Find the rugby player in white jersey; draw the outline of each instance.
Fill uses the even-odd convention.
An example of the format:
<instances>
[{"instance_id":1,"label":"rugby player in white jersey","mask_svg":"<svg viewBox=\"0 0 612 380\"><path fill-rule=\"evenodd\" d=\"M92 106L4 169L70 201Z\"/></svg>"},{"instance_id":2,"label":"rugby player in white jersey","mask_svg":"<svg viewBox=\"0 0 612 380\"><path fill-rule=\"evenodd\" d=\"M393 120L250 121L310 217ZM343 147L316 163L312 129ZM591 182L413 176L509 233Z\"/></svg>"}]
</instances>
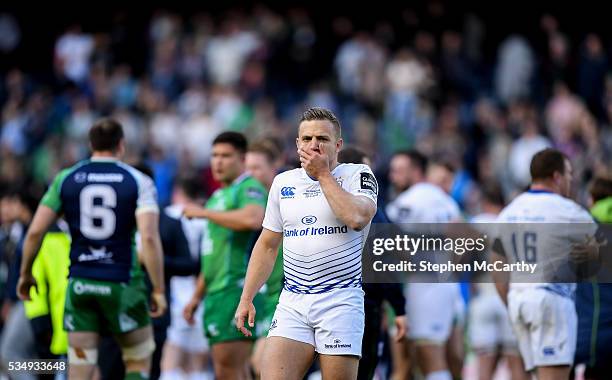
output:
<instances>
[{"instance_id":1,"label":"rugby player in white jersey","mask_svg":"<svg viewBox=\"0 0 612 380\"><path fill-rule=\"evenodd\" d=\"M571 189L572 169L570 162L564 154L554 149L546 149L534 155L530 167L532 182L530 189L516 198L500 213L497 223L507 223L499 226L499 238L494 245L494 260L535 263L542 268L552 268L555 273L567 266L572 248L579 244L588 249L593 246L583 241L591 241L597 227L589 213L568 197ZM577 319L573 297L576 283L533 282L534 278L516 271L510 274L510 283L496 280L496 285L503 300L507 303L511 321L518 340L520 352L527 371L534 371L539 380L568 379L576 347Z\"/></svg>"},{"instance_id":2,"label":"rugby player in white jersey","mask_svg":"<svg viewBox=\"0 0 612 380\"><path fill-rule=\"evenodd\" d=\"M473 294L470 298L468 321L469 329L469 343L477 356L478 364L478 380L492 380L499 364L504 358L509 369L511 380L527 380L529 375L525 372L518 348L518 343L510 322L506 307L500 298L490 275L485 272L473 287ZM470 219L470 223L477 224L476 229L486 232L489 224L495 222L504 205L503 196L499 187L493 184L485 184L482 188L480 207L480 213Z\"/></svg>"},{"instance_id":3,"label":"rugby player in white jersey","mask_svg":"<svg viewBox=\"0 0 612 380\"><path fill-rule=\"evenodd\" d=\"M409 342L415 346L416 356L415 360L427 380L452 380L447 357L446 345L452 333L461 300L459 285L455 283L435 283L413 282L406 286L406 311L410 328L408 334ZM392 222L403 224L430 223L449 223L461 220L460 209L456 202L439 186L431 182L434 173L430 171L426 177L427 158L414 150L410 154L410 171L412 175L410 187L386 207L387 215ZM399 359L403 363L409 361L409 349L405 347L397 352L404 356ZM405 366L397 375L403 378L408 376Z\"/></svg>"},{"instance_id":4,"label":"rugby player in white jersey","mask_svg":"<svg viewBox=\"0 0 612 380\"><path fill-rule=\"evenodd\" d=\"M264 347L262 373L263 379L302 379L318 352L323 379L356 379L364 325L363 292L361 288L361 254L370 222L376 211L377 183L369 167L362 164L338 164L337 157L343 143L338 119L329 111L321 108L310 108L302 116L296 141L301 167L277 175L270 190L262 232L253 250L241 299L236 311L236 325L247 337L253 333L244 325L253 326L256 312L252 300L271 272L277 255L277 250L282 239L285 283Z\"/></svg>"}]
</instances>

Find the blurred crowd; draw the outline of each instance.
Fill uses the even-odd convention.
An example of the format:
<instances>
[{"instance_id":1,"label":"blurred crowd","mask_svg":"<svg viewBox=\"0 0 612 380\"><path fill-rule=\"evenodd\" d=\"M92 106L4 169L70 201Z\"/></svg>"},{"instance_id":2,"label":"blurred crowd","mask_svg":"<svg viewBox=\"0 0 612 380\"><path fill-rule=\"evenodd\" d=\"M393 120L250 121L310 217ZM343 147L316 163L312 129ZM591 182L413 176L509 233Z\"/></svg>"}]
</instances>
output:
<instances>
[{"instance_id":1,"label":"blurred crowd","mask_svg":"<svg viewBox=\"0 0 612 380\"><path fill-rule=\"evenodd\" d=\"M67 25L64 33L56 37L53 60L54 76L42 81L16 67L3 74L0 86L1 125L0 134L0 182L4 188L24 184L40 192L59 169L88 156L86 132L96 117L112 115L123 123L129 144L129 163L144 159L153 167L162 205L168 203L173 179L184 172L200 172L203 184L214 187L207 172L211 140L222 130L244 131L250 138L273 136L282 142L288 159L294 159L294 140L297 115L307 106L322 106L334 110L342 122L345 140L373 156L377 171L384 171L390 155L401 149L414 148L453 165L458 175L451 192L468 213L482 183L499 182L507 198L529 183L528 165L531 154L549 145L568 153L575 164L578 196L591 176L611 171L607 163L612 153L612 86L607 47L600 36L592 32L581 36L567 35L557 18L544 13L537 35L510 34L501 40L491 58L483 52L488 24L475 14L468 13L459 21L445 23L447 10L442 2L433 1L419 11L404 9L400 23L380 21L370 29L360 28L347 17L332 17L331 31L315 27L313 12L299 7L278 12L259 4L248 11L231 9L218 18L202 12L186 16L164 11L153 12L141 44L146 44L145 70L137 70L124 52L120 19L108 33L88 33L86 25ZM334 49L329 55L321 54L321 39ZM333 57L329 62L321 62L322 57Z\"/></svg>"}]
</instances>

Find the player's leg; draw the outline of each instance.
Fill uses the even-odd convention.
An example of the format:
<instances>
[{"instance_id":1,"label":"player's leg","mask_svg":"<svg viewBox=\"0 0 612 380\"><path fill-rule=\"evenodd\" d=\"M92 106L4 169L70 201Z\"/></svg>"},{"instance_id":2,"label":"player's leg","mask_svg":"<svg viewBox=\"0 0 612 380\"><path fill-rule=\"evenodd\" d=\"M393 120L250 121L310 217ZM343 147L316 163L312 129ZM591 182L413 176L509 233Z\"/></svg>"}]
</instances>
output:
<instances>
[{"instance_id":1,"label":"player's leg","mask_svg":"<svg viewBox=\"0 0 612 380\"><path fill-rule=\"evenodd\" d=\"M303 378L314 359L315 355L314 345L279 336L271 336L266 339L262 355L263 357L261 369L261 378L268 380L299 380Z\"/></svg>"},{"instance_id":2,"label":"player's leg","mask_svg":"<svg viewBox=\"0 0 612 380\"><path fill-rule=\"evenodd\" d=\"M204 327L211 349L211 354L216 378L223 379L228 378L242 378L246 375L249 364L249 358L255 337L246 338L234 325L234 313L239 301L242 289L238 288L229 288L207 295L205 299Z\"/></svg>"},{"instance_id":3,"label":"player's leg","mask_svg":"<svg viewBox=\"0 0 612 380\"><path fill-rule=\"evenodd\" d=\"M359 362L359 357L350 355L330 355L320 354L319 359L323 380L331 379L338 380L353 380L357 378Z\"/></svg>"},{"instance_id":4,"label":"player's leg","mask_svg":"<svg viewBox=\"0 0 612 380\"><path fill-rule=\"evenodd\" d=\"M410 375L411 365L412 343L406 337L398 342L394 340L392 336L389 336L392 362L392 368L391 379L394 380L408 379Z\"/></svg>"},{"instance_id":5,"label":"player's leg","mask_svg":"<svg viewBox=\"0 0 612 380\"><path fill-rule=\"evenodd\" d=\"M440 343L423 341L416 341L415 344L416 360L426 380L451 380L452 378L446 359L446 346Z\"/></svg>"},{"instance_id":6,"label":"player's leg","mask_svg":"<svg viewBox=\"0 0 612 380\"><path fill-rule=\"evenodd\" d=\"M455 300L454 305L454 311L451 334L450 335L447 342L447 360L451 374L456 379L460 379L462 376L464 357L464 334L466 307L461 291L461 284L457 283L446 284L448 285L450 293L454 291Z\"/></svg>"},{"instance_id":7,"label":"player's leg","mask_svg":"<svg viewBox=\"0 0 612 380\"><path fill-rule=\"evenodd\" d=\"M471 347L475 352L477 356L478 366L478 378L481 380L491 380L495 372L499 357L498 348L502 343L502 331L500 331L498 320L504 316L499 316L498 303L501 303L497 294L491 295L485 293L484 286L481 286L481 292L472 297L469 307L469 339ZM502 303L501 312L507 314Z\"/></svg>"},{"instance_id":8,"label":"player's leg","mask_svg":"<svg viewBox=\"0 0 612 380\"><path fill-rule=\"evenodd\" d=\"M212 369L209 366L209 356L208 351L196 351L192 352L187 352L185 359L186 363L183 369L187 376L192 379L198 379L203 380L208 379L212 379L213 377Z\"/></svg>"},{"instance_id":9,"label":"player's leg","mask_svg":"<svg viewBox=\"0 0 612 380\"><path fill-rule=\"evenodd\" d=\"M460 379L462 374L464 353L464 344L463 323L456 323L453 327L446 345L446 357L450 372L455 379Z\"/></svg>"},{"instance_id":10,"label":"player's leg","mask_svg":"<svg viewBox=\"0 0 612 380\"><path fill-rule=\"evenodd\" d=\"M503 358L505 359L509 369L511 377L511 380L526 380L530 379L530 375L525 371L525 367L518 348L518 342L510 322L507 311L503 304L499 300L499 308L497 312L498 328L501 336L502 354Z\"/></svg>"},{"instance_id":11,"label":"player's leg","mask_svg":"<svg viewBox=\"0 0 612 380\"><path fill-rule=\"evenodd\" d=\"M498 361L498 357L497 353L493 352L485 352L477 354L478 368L478 380L490 380L492 379L496 369Z\"/></svg>"},{"instance_id":12,"label":"player's leg","mask_svg":"<svg viewBox=\"0 0 612 380\"><path fill-rule=\"evenodd\" d=\"M98 304L108 328L112 333L121 349L123 361L125 365L126 379L141 379L149 377L151 369L151 359L156 346L149 311L146 287L142 278L134 278L129 284L125 285L114 283L99 283L95 286L111 287L107 295L97 297Z\"/></svg>"},{"instance_id":13,"label":"player's leg","mask_svg":"<svg viewBox=\"0 0 612 380\"><path fill-rule=\"evenodd\" d=\"M244 379L248 366L248 361L252 347L252 342L250 341L240 340L242 341L232 341L215 343L212 347L212 355L214 366L215 378L222 379Z\"/></svg>"},{"instance_id":14,"label":"player's leg","mask_svg":"<svg viewBox=\"0 0 612 380\"><path fill-rule=\"evenodd\" d=\"M261 337L263 338L258 338L254 345L253 352L250 359L251 367L255 376L259 377L261 373L261 365L263 358L263 353L266 337Z\"/></svg>"},{"instance_id":15,"label":"player's leg","mask_svg":"<svg viewBox=\"0 0 612 380\"><path fill-rule=\"evenodd\" d=\"M263 351L268 333L273 320L280 293L274 294L265 293L260 295L259 300L259 305L254 306L258 308L257 319L257 327L256 331L258 339L256 340L250 360L252 370L256 377L259 378L261 373L261 368L263 357Z\"/></svg>"},{"instance_id":16,"label":"player's leg","mask_svg":"<svg viewBox=\"0 0 612 380\"><path fill-rule=\"evenodd\" d=\"M534 368L532 346L532 338L529 324L523 319L523 312L526 308L526 302L530 297L523 291L510 290L508 294L508 313L511 324L518 346L522 363L523 363L525 372L531 372Z\"/></svg>"},{"instance_id":17,"label":"player's leg","mask_svg":"<svg viewBox=\"0 0 612 380\"><path fill-rule=\"evenodd\" d=\"M440 283L411 283L407 285L406 309L410 327L409 336L415 345L416 362L427 380L433 379L448 380L452 379L446 356L446 343L451 333L455 312L456 290L456 284Z\"/></svg>"},{"instance_id":18,"label":"player's leg","mask_svg":"<svg viewBox=\"0 0 612 380\"><path fill-rule=\"evenodd\" d=\"M68 374L70 379L88 379L93 376L96 365L98 353L99 334L96 332L91 332L79 331L77 332L71 332L68 334L69 344L68 356L69 366Z\"/></svg>"},{"instance_id":19,"label":"player's leg","mask_svg":"<svg viewBox=\"0 0 612 380\"><path fill-rule=\"evenodd\" d=\"M162 360L160 365L161 369L161 374L160 379L163 380L179 377L183 379L185 370L187 353L167 339L163 349Z\"/></svg>"},{"instance_id":20,"label":"player's leg","mask_svg":"<svg viewBox=\"0 0 612 380\"><path fill-rule=\"evenodd\" d=\"M536 371L536 375L538 380L562 380L569 379L571 368L571 366L545 366L543 367L537 367Z\"/></svg>"},{"instance_id":21,"label":"player's leg","mask_svg":"<svg viewBox=\"0 0 612 380\"><path fill-rule=\"evenodd\" d=\"M126 379L143 379L148 378L150 372L152 355L155 348L152 325L148 325L126 333L116 335L117 342L121 348L126 370Z\"/></svg>"},{"instance_id":22,"label":"player's leg","mask_svg":"<svg viewBox=\"0 0 612 380\"><path fill-rule=\"evenodd\" d=\"M532 294L530 307L525 314L532 312L531 318L532 350L534 354L534 362L538 379L542 380L563 379L569 379L571 368L574 359L577 339L577 318L574 301L567 297L545 290L539 289Z\"/></svg>"},{"instance_id":23,"label":"player's leg","mask_svg":"<svg viewBox=\"0 0 612 380\"><path fill-rule=\"evenodd\" d=\"M68 283L64 313L64 328L68 333L68 340L69 344L68 351L69 375L71 379L91 378L95 370L98 359L99 332L101 329L100 315L96 306L96 301L97 294L93 294L87 291L89 288L85 286L88 280L77 278L71 278ZM98 289L106 291L108 289L100 287Z\"/></svg>"},{"instance_id":24,"label":"player's leg","mask_svg":"<svg viewBox=\"0 0 612 380\"><path fill-rule=\"evenodd\" d=\"M530 375L525 371L524 364L522 360L520 355L516 352L515 353L511 353L504 355L505 358L508 364L509 370L510 370L511 380L530 380Z\"/></svg>"}]
</instances>

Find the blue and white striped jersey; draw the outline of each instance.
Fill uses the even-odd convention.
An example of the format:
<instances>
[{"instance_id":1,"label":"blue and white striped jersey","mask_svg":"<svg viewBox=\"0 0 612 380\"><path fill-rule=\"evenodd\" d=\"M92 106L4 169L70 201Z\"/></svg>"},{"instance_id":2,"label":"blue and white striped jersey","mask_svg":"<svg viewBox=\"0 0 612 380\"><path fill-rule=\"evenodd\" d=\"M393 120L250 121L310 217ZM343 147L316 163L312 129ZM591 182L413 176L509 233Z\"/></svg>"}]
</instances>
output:
<instances>
[{"instance_id":1,"label":"blue and white striped jersey","mask_svg":"<svg viewBox=\"0 0 612 380\"><path fill-rule=\"evenodd\" d=\"M283 247L285 290L296 293L312 294L321 293L340 288L361 287L361 253L367 237L369 226L360 231L351 230L335 216L318 182L310 178L303 168L283 172L275 177L270 191L263 225L266 229L283 234ZM354 195L365 196L376 204L377 200L378 186L375 178L368 165L358 164L340 164L332 171L332 175L344 190Z\"/></svg>"}]
</instances>

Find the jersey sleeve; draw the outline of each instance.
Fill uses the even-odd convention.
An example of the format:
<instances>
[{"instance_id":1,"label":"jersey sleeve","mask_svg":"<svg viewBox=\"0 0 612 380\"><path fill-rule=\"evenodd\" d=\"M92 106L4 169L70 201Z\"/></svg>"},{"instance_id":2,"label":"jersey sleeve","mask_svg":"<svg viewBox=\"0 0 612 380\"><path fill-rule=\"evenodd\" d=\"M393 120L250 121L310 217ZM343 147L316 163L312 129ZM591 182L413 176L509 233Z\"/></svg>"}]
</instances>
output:
<instances>
[{"instance_id":1,"label":"jersey sleeve","mask_svg":"<svg viewBox=\"0 0 612 380\"><path fill-rule=\"evenodd\" d=\"M149 177L139 172L138 185L139 186L138 193L138 197L137 201L136 214L144 212L153 212L158 213L159 211L157 200L157 192L153 180Z\"/></svg>"},{"instance_id":2,"label":"jersey sleeve","mask_svg":"<svg viewBox=\"0 0 612 380\"><path fill-rule=\"evenodd\" d=\"M46 206L52 209L57 213L62 209L61 192L61 187L64 180L68 175L70 173L70 169L65 169L59 173L54 179L51 185L46 192L41 200L41 204Z\"/></svg>"},{"instance_id":3,"label":"jersey sleeve","mask_svg":"<svg viewBox=\"0 0 612 380\"><path fill-rule=\"evenodd\" d=\"M279 233L283 231L283 225L280 211L280 207L279 196L280 196L278 183L276 177L272 185L269 193L266 207L265 214L262 226L267 229L274 232L279 232Z\"/></svg>"},{"instance_id":4,"label":"jersey sleeve","mask_svg":"<svg viewBox=\"0 0 612 380\"><path fill-rule=\"evenodd\" d=\"M237 208L242 208L250 204L254 204L260 206L264 208L266 204L266 192L262 184L252 178L250 178L240 185Z\"/></svg>"},{"instance_id":5,"label":"jersey sleeve","mask_svg":"<svg viewBox=\"0 0 612 380\"><path fill-rule=\"evenodd\" d=\"M571 225L571 229L567 233L578 241L587 236L591 237L595 235L598 229L598 226L590 213L585 209L579 205L572 202L572 204L568 213L568 221Z\"/></svg>"},{"instance_id":6,"label":"jersey sleeve","mask_svg":"<svg viewBox=\"0 0 612 380\"><path fill-rule=\"evenodd\" d=\"M359 165L358 168L352 176L349 183L349 193L359 196L363 196L373 201L376 206L377 202L378 190L378 185L375 177L370 168L366 165Z\"/></svg>"}]
</instances>

